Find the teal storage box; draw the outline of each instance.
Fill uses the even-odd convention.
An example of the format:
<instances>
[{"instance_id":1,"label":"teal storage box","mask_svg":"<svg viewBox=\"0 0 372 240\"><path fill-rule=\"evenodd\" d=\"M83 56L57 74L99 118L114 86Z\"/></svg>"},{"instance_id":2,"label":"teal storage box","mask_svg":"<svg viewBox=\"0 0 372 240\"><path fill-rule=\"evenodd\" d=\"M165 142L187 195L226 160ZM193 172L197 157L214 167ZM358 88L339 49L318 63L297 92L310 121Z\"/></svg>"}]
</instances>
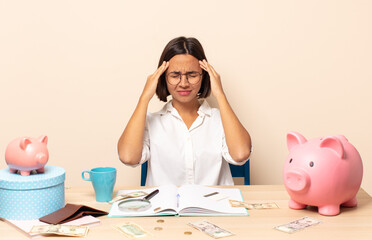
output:
<instances>
[{"instance_id":1,"label":"teal storage box","mask_svg":"<svg viewBox=\"0 0 372 240\"><path fill-rule=\"evenodd\" d=\"M37 219L65 207L65 193L64 189L65 171L62 167L52 166L45 165L45 173L39 173L28 176L21 176L20 174L10 173L8 168L0 170L0 217L13 220L26 220Z\"/></svg>"}]
</instances>

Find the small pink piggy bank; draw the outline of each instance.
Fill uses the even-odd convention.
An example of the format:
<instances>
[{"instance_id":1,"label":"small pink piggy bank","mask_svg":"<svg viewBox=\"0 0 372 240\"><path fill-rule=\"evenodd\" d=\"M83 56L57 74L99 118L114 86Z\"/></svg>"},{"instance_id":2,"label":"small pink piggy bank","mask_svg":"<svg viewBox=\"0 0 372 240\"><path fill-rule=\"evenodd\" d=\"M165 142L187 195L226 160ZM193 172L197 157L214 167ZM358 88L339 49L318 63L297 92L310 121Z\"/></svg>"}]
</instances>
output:
<instances>
[{"instance_id":1,"label":"small pink piggy bank","mask_svg":"<svg viewBox=\"0 0 372 240\"><path fill-rule=\"evenodd\" d=\"M5 156L6 163L8 164L10 172L17 172L19 169L22 176L28 176L33 169L40 173L44 172L44 167L48 160L49 156L47 147L47 143L48 139L47 136L42 136L36 139L27 137L24 137L15 139L9 143L6 149Z\"/></svg>"},{"instance_id":2,"label":"small pink piggy bank","mask_svg":"<svg viewBox=\"0 0 372 240\"><path fill-rule=\"evenodd\" d=\"M290 153L285 163L283 175L285 187L290 196L289 207L293 209L302 209L307 207L307 205L318 207L318 212L323 215L332 216L336 215L340 213L340 205L347 207L353 207L357 205L356 195L360 187L362 179L363 171L362 160L357 150L348 141L345 137L341 135L307 140L301 134L294 132L287 133L287 145Z\"/></svg>"}]
</instances>

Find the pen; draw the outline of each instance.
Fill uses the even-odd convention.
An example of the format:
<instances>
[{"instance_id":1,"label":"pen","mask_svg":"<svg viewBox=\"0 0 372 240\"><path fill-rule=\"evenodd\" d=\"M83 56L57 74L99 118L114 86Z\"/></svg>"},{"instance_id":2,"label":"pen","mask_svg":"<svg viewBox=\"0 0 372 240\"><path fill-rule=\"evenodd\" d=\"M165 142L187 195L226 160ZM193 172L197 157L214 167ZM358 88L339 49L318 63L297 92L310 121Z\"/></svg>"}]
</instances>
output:
<instances>
[{"instance_id":1,"label":"pen","mask_svg":"<svg viewBox=\"0 0 372 240\"><path fill-rule=\"evenodd\" d=\"M212 196L216 194L218 194L218 192L212 192L214 193L210 193L203 196L205 197L209 197Z\"/></svg>"},{"instance_id":2,"label":"pen","mask_svg":"<svg viewBox=\"0 0 372 240\"><path fill-rule=\"evenodd\" d=\"M159 189L157 189L155 190L147 195L148 196L144 197L144 199L149 200L157 194L159 193Z\"/></svg>"},{"instance_id":3,"label":"pen","mask_svg":"<svg viewBox=\"0 0 372 240\"><path fill-rule=\"evenodd\" d=\"M179 202L180 194L177 194L177 209L179 206Z\"/></svg>"}]
</instances>

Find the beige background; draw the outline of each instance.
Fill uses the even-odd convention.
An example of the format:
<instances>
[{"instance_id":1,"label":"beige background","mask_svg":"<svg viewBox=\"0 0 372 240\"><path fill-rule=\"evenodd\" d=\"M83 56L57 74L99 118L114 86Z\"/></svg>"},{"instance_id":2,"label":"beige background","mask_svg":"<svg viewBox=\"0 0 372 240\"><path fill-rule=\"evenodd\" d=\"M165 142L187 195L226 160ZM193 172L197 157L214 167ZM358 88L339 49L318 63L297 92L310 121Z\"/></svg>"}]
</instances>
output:
<instances>
[{"instance_id":1,"label":"beige background","mask_svg":"<svg viewBox=\"0 0 372 240\"><path fill-rule=\"evenodd\" d=\"M372 134L371 85L372 69L372 1L298 1L292 0L275 1L100 1L49 1L0 1L0 155L4 156L6 146L9 141L20 136L37 136L45 134L49 137L50 165L59 165L67 170L66 186L91 185L81 179L81 171L100 166L112 166L118 169L117 185L139 185L140 179L139 168L132 168L122 165L117 157L116 143L133 111L148 75L155 70L161 53L166 43L173 38L181 35L198 37L204 47L209 61L221 75L224 88L232 107L252 136L254 147L254 152L251 159L251 180L253 184L282 184L282 167L288 152L286 145L286 132L298 131L308 138L339 134L344 134L359 151L364 161L364 176L362 186L372 195L372 150L370 140ZM163 104L154 97L149 111L157 111ZM6 167L4 158L0 163L1 169Z\"/></svg>"}]
</instances>

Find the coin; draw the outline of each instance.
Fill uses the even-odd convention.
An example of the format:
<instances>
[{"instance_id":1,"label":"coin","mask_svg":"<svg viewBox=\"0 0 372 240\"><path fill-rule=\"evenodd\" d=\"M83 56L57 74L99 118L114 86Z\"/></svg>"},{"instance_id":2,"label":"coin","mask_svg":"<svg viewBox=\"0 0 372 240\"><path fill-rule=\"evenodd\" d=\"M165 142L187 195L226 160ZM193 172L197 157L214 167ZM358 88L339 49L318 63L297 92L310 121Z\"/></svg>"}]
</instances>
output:
<instances>
[{"instance_id":1,"label":"coin","mask_svg":"<svg viewBox=\"0 0 372 240\"><path fill-rule=\"evenodd\" d=\"M159 231L163 230L163 228L161 227L155 227L154 230Z\"/></svg>"},{"instance_id":2,"label":"coin","mask_svg":"<svg viewBox=\"0 0 372 240\"><path fill-rule=\"evenodd\" d=\"M190 231L186 231L185 230L184 235L192 235L192 232Z\"/></svg>"},{"instance_id":3,"label":"coin","mask_svg":"<svg viewBox=\"0 0 372 240\"><path fill-rule=\"evenodd\" d=\"M160 223L164 223L164 220L162 219L158 219L157 222Z\"/></svg>"}]
</instances>

